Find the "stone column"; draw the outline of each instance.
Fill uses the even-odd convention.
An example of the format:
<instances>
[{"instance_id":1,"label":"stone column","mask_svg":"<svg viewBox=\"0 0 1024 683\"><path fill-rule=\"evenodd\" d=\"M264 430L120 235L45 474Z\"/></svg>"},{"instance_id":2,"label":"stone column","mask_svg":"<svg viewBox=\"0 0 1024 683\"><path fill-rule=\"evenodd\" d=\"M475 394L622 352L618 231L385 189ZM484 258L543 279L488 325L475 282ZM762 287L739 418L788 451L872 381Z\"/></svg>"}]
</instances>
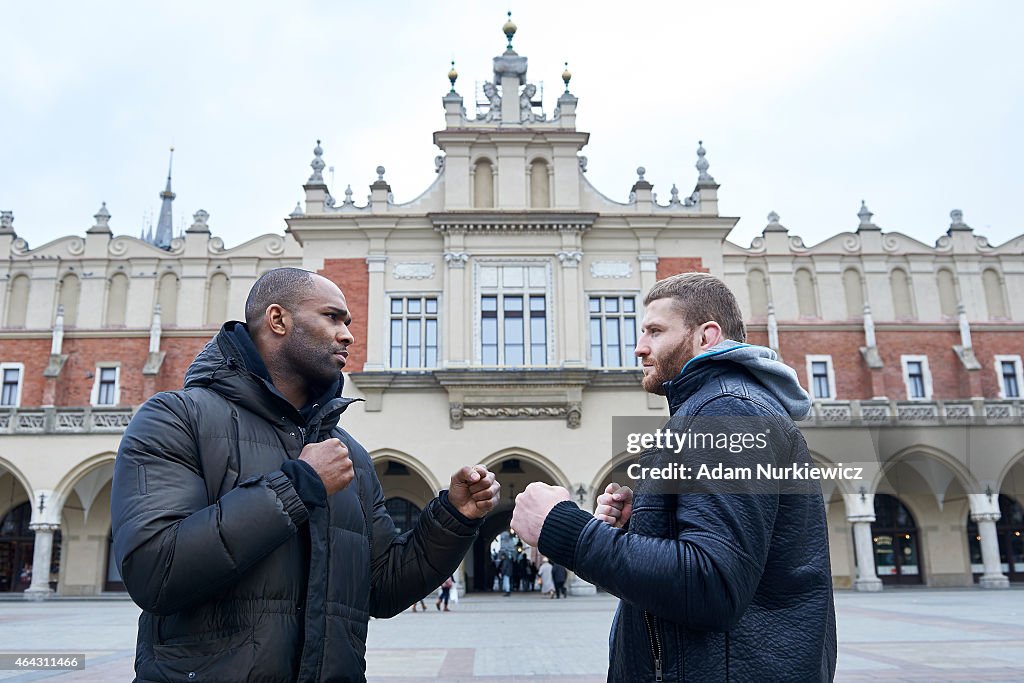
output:
<instances>
[{"instance_id":1,"label":"stone column","mask_svg":"<svg viewBox=\"0 0 1024 683\"><path fill-rule=\"evenodd\" d=\"M979 581L979 585L983 588L992 588L996 589L1009 588L1008 578L1002 573L995 522L1000 518L1000 514L994 511L970 515L977 524L979 531L984 570L984 574Z\"/></svg>"},{"instance_id":2,"label":"stone column","mask_svg":"<svg viewBox=\"0 0 1024 683\"><path fill-rule=\"evenodd\" d=\"M874 515L859 515L847 517L853 526L857 575L855 582L855 590L869 592L877 592L882 590L882 583L876 574L871 527L871 523L875 521Z\"/></svg>"},{"instance_id":3,"label":"stone column","mask_svg":"<svg viewBox=\"0 0 1024 683\"><path fill-rule=\"evenodd\" d=\"M385 270L388 256L379 254L370 254L366 259L369 274L368 295L368 312L366 348L367 355L363 370L383 370L386 366L384 358L385 354L386 336L389 327L387 322L389 313L386 293Z\"/></svg>"},{"instance_id":4,"label":"stone column","mask_svg":"<svg viewBox=\"0 0 1024 683\"><path fill-rule=\"evenodd\" d=\"M44 600L50 597L53 593L49 585L49 577L52 560L53 532L59 529L59 525L44 523L34 523L29 526L35 533L31 586L23 592L26 600Z\"/></svg>"},{"instance_id":5,"label":"stone column","mask_svg":"<svg viewBox=\"0 0 1024 683\"><path fill-rule=\"evenodd\" d=\"M473 293L467 293L466 280L466 267L470 254L461 250L463 246L461 239L450 250L446 250L443 255L446 266L446 280L444 306L445 328L443 367L465 367L471 364L474 350L472 349L473 327L469 313L477 303L471 299Z\"/></svg>"}]
</instances>

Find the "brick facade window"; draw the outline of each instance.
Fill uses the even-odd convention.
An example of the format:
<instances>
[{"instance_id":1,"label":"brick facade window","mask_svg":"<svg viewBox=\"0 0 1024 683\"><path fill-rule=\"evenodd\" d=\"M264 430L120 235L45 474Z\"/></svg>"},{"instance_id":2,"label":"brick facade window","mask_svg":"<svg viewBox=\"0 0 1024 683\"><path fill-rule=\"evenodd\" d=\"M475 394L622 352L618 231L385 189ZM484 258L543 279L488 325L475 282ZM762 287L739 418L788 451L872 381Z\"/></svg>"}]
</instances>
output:
<instances>
[{"instance_id":1,"label":"brick facade window","mask_svg":"<svg viewBox=\"0 0 1024 683\"><path fill-rule=\"evenodd\" d=\"M438 364L438 299L434 297L409 297L392 297L390 307L390 350L389 363L391 368L435 368Z\"/></svg>"},{"instance_id":2,"label":"brick facade window","mask_svg":"<svg viewBox=\"0 0 1024 683\"><path fill-rule=\"evenodd\" d=\"M1000 391L999 397L1005 399L1021 398L1021 391L1024 386L1024 377L1022 377L1022 361L1020 355L995 355L994 362Z\"/></svg>"},{"instance_id":3,"label":"brick facade window","mask_svg":"<svg viewBox=\"0 0 1024 683\"><path fill-rule=\"evenodd\" d=\"M837 398L835 383L835 376L831 355L808 355L806 359L809 390L812 399L819 400L833 400Z\"/></svg>"},{"instance_id":4,"label":"brick facade window","mask_svg":"<svg viewBox=\"0 0 1024 683\"><path fill-rule=\"evenodd\" d=\"M636 298L632 295L602 295L589 297L590 364L594 367L637 367L638 360L634 353L637 337Z\"/></svg>"},{"instance_id":5,"label":"brick facade window","mask_svg":"<svg viewBox=\"0 0 1024 683\"><path fill-rule=\"evenodd\" d=\"M23 368L22 364L6 363L0 365L0 381L2 381L2 387L0 387L0 406L9 407L16 407L20 405Z\"/></svg>"},{"instance_id":6,"label":"brick facade window","mask_svg":"<svg viewBox=\"0 0 1024 683\"><path fill-rule=\"evenodd\" d=\"M120 399L119 372L119 365L102 365L96 367L95 378L91 400L93 406L113 406L118 404Z\"/></svg>"},{"instance_id":7,"label":"brick facade window","mask_svg":"<svg viewBox=\"0 0 1024 683\"><path fill-rule=\"evenodd\" d=\"M930 400L932 396L932 382L927 357L916 355L902 355L901 361L908 400Z\"/></svg>"}]
</instances>

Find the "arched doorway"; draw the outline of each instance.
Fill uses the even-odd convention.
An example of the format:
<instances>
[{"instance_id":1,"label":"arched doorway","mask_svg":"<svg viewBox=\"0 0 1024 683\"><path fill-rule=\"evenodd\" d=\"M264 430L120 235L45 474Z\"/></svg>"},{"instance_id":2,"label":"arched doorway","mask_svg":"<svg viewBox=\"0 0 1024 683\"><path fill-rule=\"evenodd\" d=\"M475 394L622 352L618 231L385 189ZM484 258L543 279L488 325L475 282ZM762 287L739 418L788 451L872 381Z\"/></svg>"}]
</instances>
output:
<instances>
[{"instance_id":1,"label":"arched doorway","mask_svg":"<svg viewBox=\"0 0 1024 683\"><path fill-rule=\"evenodd\" d=\"M884 584L899 585L923 584L923 573L920 560L919 533L914 517L909 510L897 497L877 492L874 498L875 521L871 526L876 568L877 574Z\"/></svg>"},{"instance_id":2,"label":"arched doorway","mask_svg":"<svg viewBox=\"0 0 1024 683\"><path fill-rule=\"evenodd\" d=\"M403 533L413 528L418 520L421 513L421 508L414 503L402 497L392 497L386 499L385 506L395 525L396 529L399 533Z\"/></svg>"},{"instance_id":3,"label":"arched doorway","mask_svg":"<svg viewBox=\"0 0 1024 683\"><path fill-rule=\"evenodd\" d=\"M566 485L559 478L527 453L508 452L485 464L496 476L502 487L501 498L497 508L489 514L480 529L472 551L472 561L467 563L467 589L474 591L493 591L499 556L504 550L513 562L513 577L522 577L531 561L535 559L536 552L521 542L510 529L510 524L516 495L524 490L528 484L539 481L552 485ZM513 590L523 587L522 583L512 586Z\"/></svg>"},{"instance_id":4,"label":"arched doorway","mask_svg":"<svg viewBox=\"0 0 1024 683\"><path fill-rule=\"evenodd\" d=\"M1024 583L1024 507L1011 497L1000 494L998 500L1001 517L996 523L996 529L1000 556L1001 570L1011 582ZM968 516L966 527L972 573L976 583L984 571L981 549L981 539L977 524Z\"/></svg>"},{"instance_id":5,"label":"arched doorway","mask_svg":"<svg viewBox=\"0 0 1024 683\"><path fill-rule=\"evenodd\" d=\"M30 502L24 502L10 509L0 521L0 592L22 592L31 585L32 575L41 569L33 566L34 558L35 533L30 527L32 512ZM49 568L44 568L50 578L51 588L55 588L55 577L59 575L60 562L61 534L57 529L53 539L54 557Z\"/></svg>"}]
</instances>

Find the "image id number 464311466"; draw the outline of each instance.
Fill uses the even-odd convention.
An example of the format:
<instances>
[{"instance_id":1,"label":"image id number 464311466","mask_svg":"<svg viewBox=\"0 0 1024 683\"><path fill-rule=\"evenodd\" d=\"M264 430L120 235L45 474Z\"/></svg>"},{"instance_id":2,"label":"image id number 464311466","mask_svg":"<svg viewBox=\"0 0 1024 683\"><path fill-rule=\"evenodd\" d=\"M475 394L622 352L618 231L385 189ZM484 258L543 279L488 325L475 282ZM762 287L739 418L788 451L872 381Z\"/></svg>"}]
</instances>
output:
<instances>
[{"instance_id":1,"label":"image id number 464311466","mask_svg":"<svg viewBox=\"0 0 1024 683\"><path fill-rule=\"evenodd\" d=\"M75 653L71 654L63 653L7 653L0 653L0 670L72 670L85 668L85 658L84 654Z\"/></svg>"}]
</instances>

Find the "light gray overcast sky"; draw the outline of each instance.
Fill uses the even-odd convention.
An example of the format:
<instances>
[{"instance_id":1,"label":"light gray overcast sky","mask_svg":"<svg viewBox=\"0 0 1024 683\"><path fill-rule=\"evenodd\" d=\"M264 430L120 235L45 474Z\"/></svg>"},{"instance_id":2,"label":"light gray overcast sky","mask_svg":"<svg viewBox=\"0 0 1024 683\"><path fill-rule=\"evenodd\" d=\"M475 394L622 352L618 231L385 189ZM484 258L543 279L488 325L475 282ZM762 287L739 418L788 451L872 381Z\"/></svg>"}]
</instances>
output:
<instances>
[{"instance_id":1,"label":"light gray overcast sky","mask_svg":"<svg viewBox=\"0 0 1024 683\"><path fill-rule=\"evenodd\" d=\"M501 28L508 8L519 28L514 48L529 59L529 81L544 83L545 110L551 115L566 59L573 74L571 90L579 99L577 127L590 133L588 179L608 196L624 202L641 164L664 203L674 182L685 196L696 182L695 148L703 139L724 214L742 218L729 239L745 246L764 227L769 210L809 245L856 226L860 200L865 199L876 224L932 244L948 227L950 209L963 209L965 222L996 245L1024 233L1019 204L1024 184L1024 3L1015 0L962 2L932 0L765 2L432 2L67 2L48 3L4 2L0 13L0 209L15 211L15 229L33 248L64 235L85 233L102 201L107 201L115 234L137 235L148 215L155 222L166 174L168 146L174 145L175 234L200 207L210 212L210 229L231 247L265 232L281 233L308 177L315 139L322 139L337 198L349 182L361 204L380 163L399 203L418 196L434 178L432 132L443 126L442 98L451 58L460 73L457 89L471 105L473 85L491 78L491 59L505 48Z\"/></svg>"}]
</instances>

